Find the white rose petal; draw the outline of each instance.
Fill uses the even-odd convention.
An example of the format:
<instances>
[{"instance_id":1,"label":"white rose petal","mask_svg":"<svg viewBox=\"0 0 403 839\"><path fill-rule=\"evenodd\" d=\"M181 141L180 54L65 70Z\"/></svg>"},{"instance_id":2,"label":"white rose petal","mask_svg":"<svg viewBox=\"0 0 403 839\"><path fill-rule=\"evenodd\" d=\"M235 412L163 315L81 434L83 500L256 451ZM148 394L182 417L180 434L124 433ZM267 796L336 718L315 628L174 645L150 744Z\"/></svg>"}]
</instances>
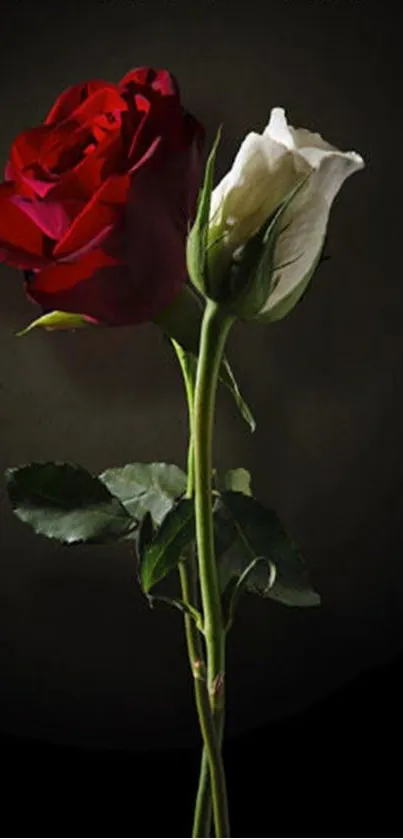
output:
<instances>
[{"instance_id":1,"label":"white rose petal","mask_svg":"<svg viewBox=\"0 0 403 839\"><path fill-rule=\"evenodd\" d=\"M233 250L244 244L261 226L268 217L280 205L284 198L299 181L305 175L311 170L311 166L301 157L295 155L284 145L269 137L252 132L245 138L237 154L232 169L212 192L210 218L214 225L218 225L226 235L227 247Z\"/></svg>"},{"instance_id":2,"label":"white rose petal","mask_svg":"<svg viewBox=\"0 0 403 839\"><path fill-rule=\"evenodd\" d=\"M261 226L303 179L307 178L306 184L298 191L284 212L279 225L274 254L274 273L269 296L259 315L270 321L284 316L295 304L305 289L316 266L323 246L331 205L346 178L364 166L364 160L356 152L342 152L324 140L321 135L302 128L295 129L287 123L284 108L274 108L263 134L250 133L242 143L231 169L212 193L210 218L211 226L220 233L228 260Z\"/></svg>"},{"instance_id":3,"label":"white rose petal","mask_svg":"<svg viewBox=\"0 0 403 839\"><path fill-rule=\"evenodd\" d=\"M315 150L321 157L317 168L306 185L294 199L284 213L275 247L273 283L274 288L261 312L267 320L274 320L284 316L293 307L305 290L315 268L323 247L331 206L333 201L347 177L364 166L362 158L354 152L345 153ZM313 161L312 149L305 150Z\"/></svg>"}]
</instances>

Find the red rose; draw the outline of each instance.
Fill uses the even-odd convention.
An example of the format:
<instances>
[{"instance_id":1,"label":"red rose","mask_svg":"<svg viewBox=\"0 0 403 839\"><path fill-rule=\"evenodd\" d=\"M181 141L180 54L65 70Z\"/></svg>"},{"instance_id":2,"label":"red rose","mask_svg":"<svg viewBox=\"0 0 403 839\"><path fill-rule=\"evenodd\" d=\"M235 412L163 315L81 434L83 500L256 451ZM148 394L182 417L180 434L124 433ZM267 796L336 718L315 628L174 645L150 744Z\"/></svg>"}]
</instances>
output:
<instances>
[{"instance_id":1,"label":"red rose","mask_svg":"<svg viewBox=\"0 0 403 839\"><path fill-rule=\"evenodd\" d=\"M5 173L5 182L0 185L0 260L27 271L27 295L46 310L61 310L82 314L101 323L116 325L140 323L151 319L174 299L186 277L185 242L188 226L194 214L201 169L201 159L204 134L203 127L181 106L178 84L168 71L139 68L130 72L117 84L96 80L72 86L60 95L42 125L22 133L13 142Z\"/></svg>"}]
</instances>

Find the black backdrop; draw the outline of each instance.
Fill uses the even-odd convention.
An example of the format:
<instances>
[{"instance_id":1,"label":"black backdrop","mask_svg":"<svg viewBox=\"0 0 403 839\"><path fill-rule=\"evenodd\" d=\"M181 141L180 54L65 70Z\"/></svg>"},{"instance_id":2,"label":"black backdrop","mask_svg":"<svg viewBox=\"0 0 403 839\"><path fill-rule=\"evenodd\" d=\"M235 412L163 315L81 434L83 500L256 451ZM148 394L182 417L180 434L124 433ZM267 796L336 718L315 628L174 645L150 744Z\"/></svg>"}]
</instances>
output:
<instances>
[{"instance_id":1,"label":"black backdrop","mask_svg":"<svg viewBox=\"0 0 403 839\"><path fill-rule=\"evenodd\" d=\"M399 22L393 9L359 0L281 0L274 2L211 0L107 0L77 4L9 3L2 17L0 158L4 163L14 134L39 122L63 87L95 76L117 81L129 68L144 64L169 68L179 79L185 104L206 124L210 144L220 121L225 128L218 156L218 177L224 174L246 132L264 128L271 106L284 105L291 123L317 130L341 148L361 152L367 167L344 185L331 216L328 250L332 258L323 265L303 303L285 321L270 328L238 326L230 340L231 360L259 423L251 437L225 393L219 397L216 460L223 468L243 465L251 470L256 495L277 509L302 548L323 602L321 610L294 610L246 597L230 639L227 758L236 835L347 835L378 815L387 831L394 801L390 754L400 751L400 655L403 645L402 492L401 327L403 308L400 261L401 119ZM137 589L132 559L124 548L67 549L38 538L13 517L4 494L1 502L0 625L1 678L0 709L10 795L30 800L30 807L13 810L17 830L26 817L31 830L79 830L89 836L106 828L135 835L187 835L196 774L198 738L179 613L150 610ZM166 460L185 465L186 423L180 380L172 355L155 327L51 335L38 332L18 341L13 334L34 316L16 271L1 265L0 341L1 468L36 459L74 460L95 472L133 460ZM178 812L177 795L183 787L188 811ZM354 807L346 828L347 804Z\"/></svg>"}]
</instances>

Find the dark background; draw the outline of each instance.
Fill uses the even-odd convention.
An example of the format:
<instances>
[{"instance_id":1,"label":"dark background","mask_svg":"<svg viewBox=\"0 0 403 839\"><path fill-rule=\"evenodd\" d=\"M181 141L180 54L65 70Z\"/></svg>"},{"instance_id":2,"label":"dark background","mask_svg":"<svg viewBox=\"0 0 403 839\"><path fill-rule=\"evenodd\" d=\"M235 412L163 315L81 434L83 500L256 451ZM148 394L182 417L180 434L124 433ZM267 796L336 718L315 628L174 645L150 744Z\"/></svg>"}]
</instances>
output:
<instances>
[{"instance_id":1,"label":"dark background","mask_svg":"<svg viewBox=\"0 0 403 839\"><path fill-rule=\"evenodd\" d=\"M258 420L257 432L250 436L226 393L219 396L215 462L224 469L242 465L251 470L256 496L276 508L301 547L324 604L317 610L296 610L245 597L229 641L227 757L234 835L376 835L378 829L392 836L397 804L391 760L401 754L403 587L401 516L403 507L402 406L401 150L400 29L395 7L358 0L278 0L271 2L216 0L107 0L96 3L6 3L2 15L0 160L4 163L15 134L40 122L62 88L93 77L117 80L130 68L144 64L171 69L180 81L184 103L206 124L209 146L220 121L224 126L216 177L224 175L245 133L265 127L271 106L284 105L291 124L317 130L342 150L353 149L363 155L367 167L346 182L331 214L328 249L331 258L321 266L310 292L289 317L273 327L237 326L230 340L230 359ZM8 806L16 829L47 831L121 832L125 835L188 836L198 759L198 737L180 615L163 609L151 612L137 587L132 557L124 547L67 549L37 537L13 517L3 492L1 500L0 627L1 682L0 713ZM73 460L96 472L130 461L166 460L185 466L186 422L180 378L170 349L154 326L59 334L35 333L19 341L13 334L35 317L15 270L1 265L0 352L1 474L7 466L40 459Z\"/></svg>"}]
</instances>

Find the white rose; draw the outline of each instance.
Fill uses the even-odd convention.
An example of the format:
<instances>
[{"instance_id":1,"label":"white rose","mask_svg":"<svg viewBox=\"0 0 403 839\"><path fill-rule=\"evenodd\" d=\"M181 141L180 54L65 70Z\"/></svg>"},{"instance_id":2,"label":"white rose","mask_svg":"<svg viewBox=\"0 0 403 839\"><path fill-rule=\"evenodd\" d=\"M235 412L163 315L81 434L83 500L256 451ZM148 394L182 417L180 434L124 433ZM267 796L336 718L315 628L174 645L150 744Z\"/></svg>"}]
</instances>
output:
<instances>
[{"instance_id":1,"label":"white rose","mask_svg":"<svg viewBox=\"0 0 403 839\"><path fill-rule=\"evenodd\" d=\"M255 316L267 320L276 320L282 317L295 305L307 286L322 252L331 205L346 178L365 165L361 156L354 152L342 152L322 139L320 135L301 128L295 129L287 123L284 108L273 108L269 122L262 134L251 132L242 143L230 170L211 194L209 235L211 268L214 273L222 274L238 256L247 242L283 203L300 183L304 182L282 213L276 233L269 292L267 298Z\"/></svg>"}]
</instances>

